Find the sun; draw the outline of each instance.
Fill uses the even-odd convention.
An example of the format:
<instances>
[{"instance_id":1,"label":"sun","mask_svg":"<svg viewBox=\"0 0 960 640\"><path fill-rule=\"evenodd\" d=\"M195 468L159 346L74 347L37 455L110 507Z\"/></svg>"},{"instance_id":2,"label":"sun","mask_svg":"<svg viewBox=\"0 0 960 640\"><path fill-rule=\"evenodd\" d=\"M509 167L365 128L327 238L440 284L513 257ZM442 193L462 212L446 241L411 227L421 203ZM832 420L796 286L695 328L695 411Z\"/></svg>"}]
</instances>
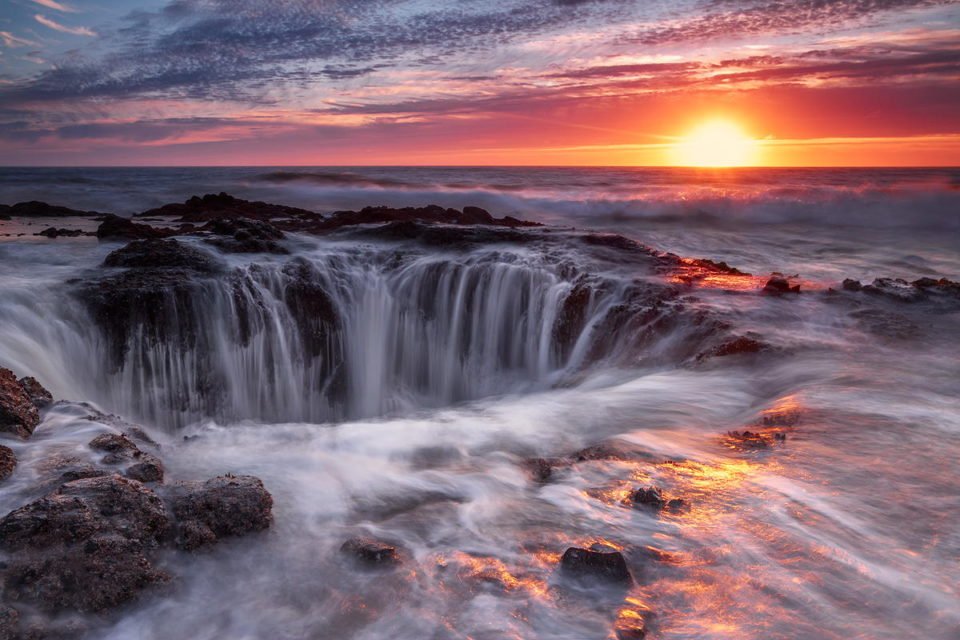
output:
<instances>
[{"instance_id":1,"label":"sun","mask_svg":"<svg viewBox=\"0 0 960 640\"><path fill-rule=\"evenodd\" d=\"M717 119L702 123L687 134L672 148L675 164L684 166L705 167L727 167L748 166L756 163L758 144L756 140L747 135L740 126L729 120Z\"/></svg>"}]
</instances>

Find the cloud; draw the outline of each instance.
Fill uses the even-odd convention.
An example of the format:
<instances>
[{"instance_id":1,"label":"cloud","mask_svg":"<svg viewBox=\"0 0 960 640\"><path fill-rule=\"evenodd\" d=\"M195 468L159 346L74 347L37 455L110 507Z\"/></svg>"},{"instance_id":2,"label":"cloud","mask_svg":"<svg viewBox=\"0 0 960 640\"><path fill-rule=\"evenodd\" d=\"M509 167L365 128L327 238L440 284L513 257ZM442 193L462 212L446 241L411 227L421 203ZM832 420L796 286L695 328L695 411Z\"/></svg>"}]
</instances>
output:
<instances>
[{"instance_id":1,"label":"cloud","mask_svg":"<svg viewBox=\"0 0 960 640\"><path fill-rule=\"evenodd\" d=\"M0 39L7 48L14 48L22 46L37 46L37 43L31 41L14 35L7 31L0 31Z\"/></svg>"},{"instance_id":2,"label":"cloud","mask_svg":"<svg viewBox=\"0 0 960 640\"><path fill-rule=\"evenodd\" d=\"M97 35L94 31L87 27L82 26L76 27L70 27L59 23L40 14L33 15L37 22L49 28L57 31L74 35L93 37Z\"/></svg>"},{"instance_id":3,"label":"cloud","mask_svg":"<svg viewBox=\"0 0 960 640\"><path fill-rule=\"evenodd\" d=\"M76 13L77 9L67 5L57 2L54 0L31 0L35 3L44 7L58 11L69 13Z\"/></svg>"}]
</instances>

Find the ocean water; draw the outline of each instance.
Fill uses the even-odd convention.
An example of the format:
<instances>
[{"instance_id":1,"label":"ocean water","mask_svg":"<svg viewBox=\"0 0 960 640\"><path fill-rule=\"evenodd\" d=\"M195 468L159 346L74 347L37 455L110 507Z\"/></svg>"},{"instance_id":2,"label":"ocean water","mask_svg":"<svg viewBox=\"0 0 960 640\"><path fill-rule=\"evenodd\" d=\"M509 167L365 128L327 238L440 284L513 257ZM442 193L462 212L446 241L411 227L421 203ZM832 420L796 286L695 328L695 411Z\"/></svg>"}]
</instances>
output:
<instances>
[{"instance_id":1,"label":"ocean water","mask_svg":"<svg viewBox=\"0 0 960 640\"><path fill-rule=\"evenodd\" d=\"M846 278L960 279L960 169L741 169L295 168L5 169L0 175L0 204L31 200L127 215L210 191L329 212L372 205L470 205L547 224L542 240L528 245L425 249L351 237L290 237L291 256L224 256L255 311L250 338L241 341L235 284L199 282L191 312L199 328L190 343L130 341L124 363L108 362L106 340L75 293L74 280L89 277L119 244L83 237L52 240L32 235L44 227L96 225L69 219L0 221L0 365L37 377L63 402L48 411L32 440L9 442L22 462L16 474L0 486L0 513L37 497L46 462L56 455L93 460L85 443L109 425L85 419L91 406L139 423L161 444L169 483L231 472L260 476L275 498L275 526L266 534L229 541L198 557L169 553L161 563L178 578L173 586L90 623L99 638L607 639L644 616L653 638L732 639L960 638L960 493L956 491L960 432L960 308L950 301L900 302L881 296L827 292ZM576 239L592 231L619 234L660 251L725 262L752 275L684 284L622 255L588 247ZM571 585L556 569L565 548L597 543L624 550L636 583L626 590ZM320 346L304 338L284 302L293 264L327 292L343 327ZM400 570L370 574L344 563L337 550L345 539L361 533L399 542L410 556ZM711 338L705 316L736 335L753 334L774 347L765 354L696 360ZM675 292L641 324L604 324L648 287ZM650 484L686 501L684 509L654 513L624 504L632 488ZM582 324L560 345L556 323L579 284L591 291ZM787 441L760 449L742 446L726 432L767 428L784 432ZM771 298L758 292L772 271L797 277L802 295ZM577 460L576 451L610 440L643 454ZM525 464L534 457L563 460L547 484L532 481ZM198 370L216 390L198 392Z\"/></svg>"}]
</instances>

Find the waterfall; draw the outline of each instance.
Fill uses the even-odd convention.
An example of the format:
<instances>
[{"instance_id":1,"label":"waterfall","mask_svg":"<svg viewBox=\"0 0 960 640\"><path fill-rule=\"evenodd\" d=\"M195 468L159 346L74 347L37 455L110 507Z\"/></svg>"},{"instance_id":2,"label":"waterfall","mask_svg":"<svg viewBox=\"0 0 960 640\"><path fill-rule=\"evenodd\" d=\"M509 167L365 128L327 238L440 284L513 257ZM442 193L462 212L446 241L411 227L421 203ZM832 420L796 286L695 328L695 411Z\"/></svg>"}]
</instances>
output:
<instances>
[{"instance_id":1,"label":"waterfall","mask_svg":"<svg viewBox=\"0 0 960 640\"><path fill-rule=\"evenodd\" d=\"M201 419L326 422L373 417L412 409L437 407L497 394L527 392L575 382L587 368L600 365L633 366L671 343L668 335L676 330L671 290L621 277L587 273L568 262L537 251L481 249L462 254L332 249L302 255L286 261L237 264L226 274L200 275L162 290L160 296L124 309L110 309L108 327L89 316L72 296L61 296L57 335L48 337L44 349L56 352L70 382L61 383L114 411L170 429ZM36 321L20 310L24 332ZM124 329L111 333L111 323Z\"/></svg>"}]
</instances>

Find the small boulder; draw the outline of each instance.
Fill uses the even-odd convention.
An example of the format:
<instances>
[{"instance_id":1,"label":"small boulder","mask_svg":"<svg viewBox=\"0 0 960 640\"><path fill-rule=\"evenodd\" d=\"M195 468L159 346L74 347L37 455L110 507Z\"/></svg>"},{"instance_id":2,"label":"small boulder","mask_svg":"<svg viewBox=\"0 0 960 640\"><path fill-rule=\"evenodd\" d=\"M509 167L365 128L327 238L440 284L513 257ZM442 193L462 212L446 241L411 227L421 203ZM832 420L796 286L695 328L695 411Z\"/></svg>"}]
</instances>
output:
<instances>
[{"instance_id":1,"label":"small boulder","mask_svg":"<svg viewBox=\"0 0 960 640\"><path fill-rule=\"evenodd\" d=\"M145 483L162 483L164 476L164 467L161 461L154 456L142 452L139 458L141 461L127 468L125 472L126 477Z\"/></svg>"},{"instance_id":2,"label":"small boulder","mask_svg":"<svg viewBox=\"0 0 960 640\"><path fill-rule=\"evenodd\" d=\"M6 369L0 369L0 432L10 433L23 438L29 438L40 421L39 412L28 393L10 370Z\"/></svg>"},{"instance_id":3,"label":"small boulder","mask_svg":"<svg viewBox=\"0 0 960 640\"><path fill-rule=\"evenodd\" d=\"M250 476L237 476L227 475L211 479L203 483L192 483L180 485L175 489L176 495L173 501L173 511L177 521L177 545L184 550L195 550L218 541L224 537L239 536L252 532L265 530L271 526L273 500L260 479Z\"/></svg>"},{"instance_id":4,"label":"small boulder","mask_svg":"<svg viewBox=\"0 0 960 640\"><path fill-rule=\"evenodd\" d=\"M401 563L400 555L396 546L380 540L364 537L357 537L347 540L340 548L340 552L350 557L357 562L370 567L381 567L394 566Z\"/></svg>"},{"instance_id":5,"label":"small boulder","mask_svg":"<svg viewBox=\"0 0 960 640\"><path fill-rule=\"evenodd\" d=\"M544 484L550 481L553 476L554 466L555 462L542 458L527 459L524 464L532 479L537 483Z\"/></svg>"},{"instance_id":6,"label":"small boulder","mask_svg":"<svg viewBox=\"0 0 960 640\"><path fill-rule=\"evenodd\" d=\"M580 548L570 547L562 556L560 565L562 570L565 574L575 578L617 584L632 583L632 576L628 568L623 554L618 551L606 552L596 551Z\"/></svg>"},{"instance_id":7,"label":"small boulder","mask_svg":"<svg viewBox=\"0 0 960 640\"><path fill-rule=\"evenodd\" d=\"M863 286L858 280L850 279L845 279L842 283L842 289L846 291L858 292L862 290Z\"/></svg>"},{"instance_id":8,"label":"small boulder","mask_svg":"<svg viewBox=\"0 0 960 640\"><path fill-rule=\"evenodd\" d=\"M52 404L54 399L51 393L39 383L37 379L33 377L23 377L18 382L30 398L32 402L38 409L42 409L46 408Z\"/></svg>"},{"instance_id":9,"label":"small boulder","mask_svg":"<svg viewBox=\"0 0 960 640\"><path fill-rule=\"evenodd\" d=\"M0 483L11 476L17 465L17 459L13 450L6 446L0 444Z\"/></svg>"},{"instance_id":10,"label":"small boulder","mask_svg":"<svg viewBox=\"0 0 960 640\"><path fill-rule=\"evenodd\" d=\"M663 496L661 489L657 487L652 486L648 487L642 487L638 488L631 493L630 498L631 503L636 507L644 507L659 510L663 508L667 503Z\"/></svg>"},{"instance_id":11,"label":"small boulder","mask_svg":"<svg viewBox=\"0 0 960 640\"><path fill-rule=\"evenodd\" d=\"M162 238L170 235L167 231L155 228L148 225L135 223L129 219L114 215L108 214L103 220L96 232L96 236L101 239L128 239L133 240Z\"/></svg>"}]
</instances>

